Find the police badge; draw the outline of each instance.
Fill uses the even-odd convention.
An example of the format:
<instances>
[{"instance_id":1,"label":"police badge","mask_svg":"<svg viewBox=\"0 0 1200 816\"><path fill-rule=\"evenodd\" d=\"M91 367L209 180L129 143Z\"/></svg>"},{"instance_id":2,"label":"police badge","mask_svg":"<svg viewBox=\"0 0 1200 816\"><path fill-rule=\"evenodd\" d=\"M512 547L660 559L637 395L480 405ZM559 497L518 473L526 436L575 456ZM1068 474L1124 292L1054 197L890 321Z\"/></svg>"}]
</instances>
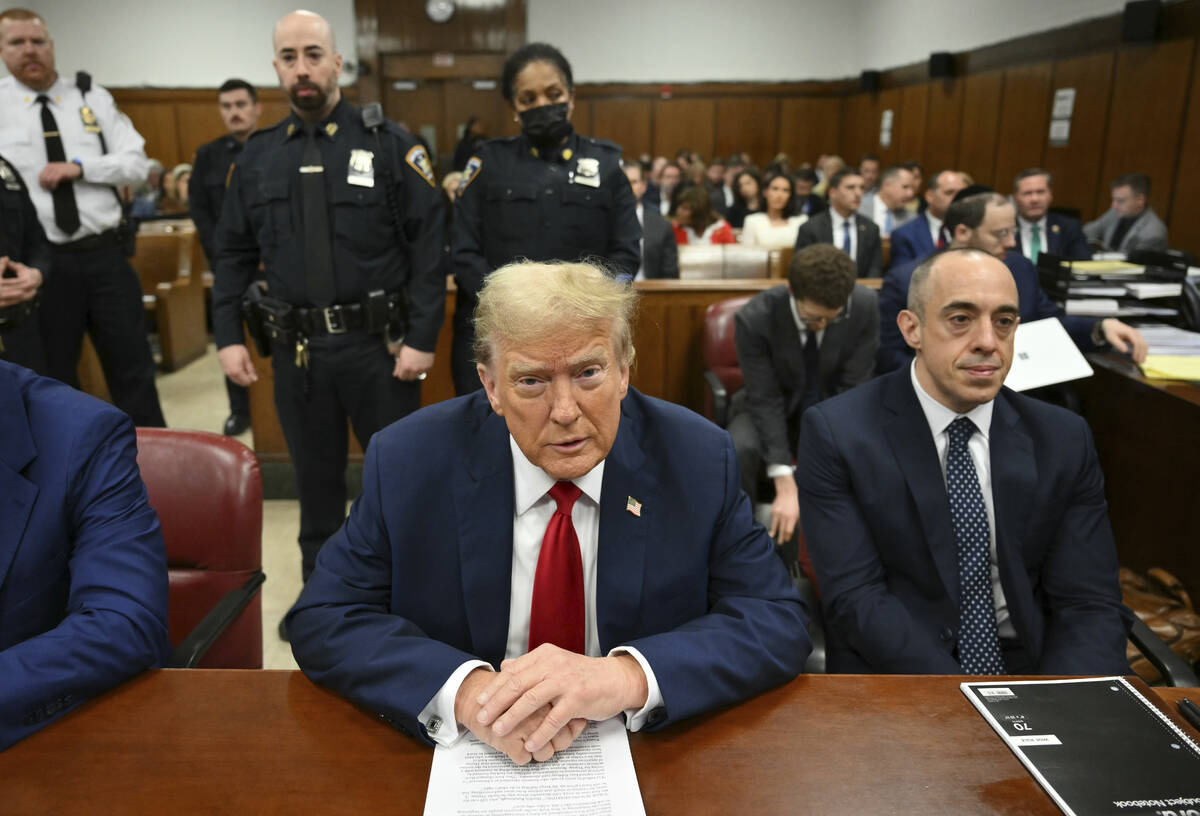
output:
<instances>
[{"instance_id":1,"label":"police badge","mask_svg":"<svg viewBox=\"0 0 1200 816\"><path fill-rule=\"evenodd\" d=\"M599 162L597 158L581 157L576 161L576 168L574 178L574 183L589 186L595 188L600 187L599 168Z\"/></svg>"},{"instance_id":2,"label":"police badge","mask_svg":"<svg viewBox=\"0 0 1200 816\"><path fill-rule=\"evenodd\" d=\"M347 182L352 185L367 187L375 187L373 160L374 152L363 149L352 149L350 153Z\"/></svg>"},{"instance_id":3,"label":"police badge","mask_svg":"<svg viewBox=\"0 0 1200 816\"><path fill-rule=\"evenodd\" d=\"M81 119L85 131L91 133L100 133L101 129L93 111L86 104L80 108Z\"/></svg>"}]
</instances>

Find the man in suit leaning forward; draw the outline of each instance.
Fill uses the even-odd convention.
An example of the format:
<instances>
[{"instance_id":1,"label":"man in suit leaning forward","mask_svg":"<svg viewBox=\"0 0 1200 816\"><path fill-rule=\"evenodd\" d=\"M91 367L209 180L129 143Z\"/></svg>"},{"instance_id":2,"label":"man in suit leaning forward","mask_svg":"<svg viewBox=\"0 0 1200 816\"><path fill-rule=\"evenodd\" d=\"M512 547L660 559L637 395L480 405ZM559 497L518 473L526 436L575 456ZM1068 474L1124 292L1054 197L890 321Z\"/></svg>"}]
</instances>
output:
<instances>
[{"instance_id":1,"label":"man in suit leaning forward","mask_svg":"<svg viewBox=\"0 0 1200 816\"><path fill-rule=\"evenodd\" d=\"M490 275L478 300L475 353L484 390L424 409L376 434L367 450L362 493L341 530L321 550L316 569L286 621L295 656L304 673L429 743L451 744L467 729L520 763L544 760L570 745L586 723L624 713L629 729L654 729L790 680L799 672L811 648L802 604L740 487L733 446L727 434L685 409L641 395L627 386L634 353L629 322L637 295L590 264L512 263Z\"/></svg>"},{"instance_id":2,"label":"man in suit leaning forward","mask_svg":"<svg viewBox=\"0 0 1200 816\"><path fill-rule=\"evenodd\" d=\"M980 250L962 249L937 254L913 273L907 308L897 317L905 339L918 352L912 364L808 410L802 422L797 471L803 529L821 589L827 624L828 666L836 672L937 673L1127 674L1124 652L1130 612L1121 604L1116 553L1107 515L1102 474L1085 420L1058 407L1000 388L1012 362L1014 333L1020 318L1014 277L1000 260Z\"/></svg>"},{"instance_id":3,"label":"man in suit leaning forward","mask_svg":"<svg viewBox=\"0 0 1200 816\"><path fill-rule=\"evenodd\" d=\"M744 387L733 399L733 416L728 427L737 454L743 489L754 502L758 499L760 478L764 475L772 481L775 493L768 531L777 542L791 541L799 515L793 464L802 413L813 404L864 383L873 376L878 342L878 309L876 292L855 283L855 265L844 253L829 245L812 245L794 255L789 263L788 284L755 294L735 315L735 333L739 364L744 377Z\"/></svg>"},{"instance_id":4,"label":"man in suit leaning forward","mask_svg":"<svg viewBox=\"0 0 1200 816\"><path fill-rule=\"evenodd\" d=\"M799 228L795 245L796 252L815 243L833 244L856 261L858 278L880 277L882 273L882 248L879 229L870 219L857 213L863 197L863 178L855 169L844 167L833 174L828 185L829 209L813 216Z\"/></svg>"}]
</instances>

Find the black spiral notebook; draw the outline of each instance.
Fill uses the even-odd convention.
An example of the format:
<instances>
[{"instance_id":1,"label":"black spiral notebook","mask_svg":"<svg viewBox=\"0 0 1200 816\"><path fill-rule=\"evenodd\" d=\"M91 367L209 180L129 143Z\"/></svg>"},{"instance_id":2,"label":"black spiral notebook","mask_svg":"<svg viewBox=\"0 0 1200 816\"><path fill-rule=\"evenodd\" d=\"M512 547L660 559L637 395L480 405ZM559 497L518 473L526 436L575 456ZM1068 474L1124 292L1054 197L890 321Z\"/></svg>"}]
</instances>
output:
<instances>
[{"instance_id":1,"label":"black spiral notebook","mask_svg":"<svg viewBox=\"0 0 1200 816\"><path fill-rule=\"evenodd\" d=\"M1121 676L1062 680L962 682L962 691L1064 812L1071 815L1136 814L1175 816L1200 812L1200 746Z\"/></svg>"}]
</instances>

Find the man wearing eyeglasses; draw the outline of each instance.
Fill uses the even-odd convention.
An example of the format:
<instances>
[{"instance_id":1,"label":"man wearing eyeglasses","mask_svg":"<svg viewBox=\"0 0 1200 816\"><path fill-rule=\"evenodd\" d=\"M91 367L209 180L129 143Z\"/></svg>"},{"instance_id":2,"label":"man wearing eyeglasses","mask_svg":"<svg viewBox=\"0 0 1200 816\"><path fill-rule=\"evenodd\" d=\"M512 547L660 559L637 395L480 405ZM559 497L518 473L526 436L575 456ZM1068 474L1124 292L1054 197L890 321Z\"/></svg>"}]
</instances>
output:
<instances>
[{"instance_id":1,"label":"man wearing eyeglasses","mask_svg":"<svg viewBox=\"0 0 1200 816\"><path fill-rule=\"evenodd\" d=\"M1023 323L1056 316L1081 350L1090 351L1111 347L1119 352L1128 354L1138 363L1144 361L1147 351L1146 341L1138 330L1114 318L1099 319L1067 315L1041 288L1036 268L1022 253L1013 250L1016 244L1016 213L1013 203L989 187L974 185L961 190L945 214L945 228L951 237L949 249L971 248L983 251L1004 262L1013 275L1019 294L1020 316ZM914 354L901 335L896 318L907 302L909 282L919 262L915 261L891 268L886 274L879 295L880 343L877 368L880 374L908 365Z\"/></svg>"},{"instance_id":2,"label":"man wearing eyeglasses","mask_svg":"<svg viewBox=\"0 0 1200 816\"><path fill-rule=\"evenodd\" d=\"M735 332L739 363L744 376L744 388L734 396L729 430L734 442L743 488L752 501L757 502L764 476L775 488L768 534L780 545L791 541L798 524L799 506L793 472L801 415L810 406L871 379L878 345L877 293L855 282L856 266L847 254L830 244L815 244L795 253L788 268L788 285L767 290L753 297L735 316Z\"/></svg>"}]
</instances>

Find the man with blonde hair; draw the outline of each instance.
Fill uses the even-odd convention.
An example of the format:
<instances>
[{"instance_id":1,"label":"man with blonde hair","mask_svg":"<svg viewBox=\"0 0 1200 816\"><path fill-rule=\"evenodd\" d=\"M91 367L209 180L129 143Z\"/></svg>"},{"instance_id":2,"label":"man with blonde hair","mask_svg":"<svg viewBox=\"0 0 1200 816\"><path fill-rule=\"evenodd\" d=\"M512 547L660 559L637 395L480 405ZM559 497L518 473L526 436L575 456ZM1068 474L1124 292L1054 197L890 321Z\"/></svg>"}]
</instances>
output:
<instances>
[{"instance_id":1,"label":"man with blonde hair","mask_svg":"<svg viewBox=\"0 0 1200 816\"><path fill-rule=\"evenodd\" d=\"M728 434L683 408L641 395L628 385L634 350L630 325L637 295L592 265L526 262L508 265L488 276L476 310L476 359L484 390L424 409L376 434L367 452L362 493L343 528L329 541L287 622L296 659L307 675L428 743L451 744L468 729L518 762L543 761L569 746L588 721L624 714L629 729L652 729L762 691L796 676L811 648L803 607L739 484L735 454Z\"/></svg>"}]
</instances>

